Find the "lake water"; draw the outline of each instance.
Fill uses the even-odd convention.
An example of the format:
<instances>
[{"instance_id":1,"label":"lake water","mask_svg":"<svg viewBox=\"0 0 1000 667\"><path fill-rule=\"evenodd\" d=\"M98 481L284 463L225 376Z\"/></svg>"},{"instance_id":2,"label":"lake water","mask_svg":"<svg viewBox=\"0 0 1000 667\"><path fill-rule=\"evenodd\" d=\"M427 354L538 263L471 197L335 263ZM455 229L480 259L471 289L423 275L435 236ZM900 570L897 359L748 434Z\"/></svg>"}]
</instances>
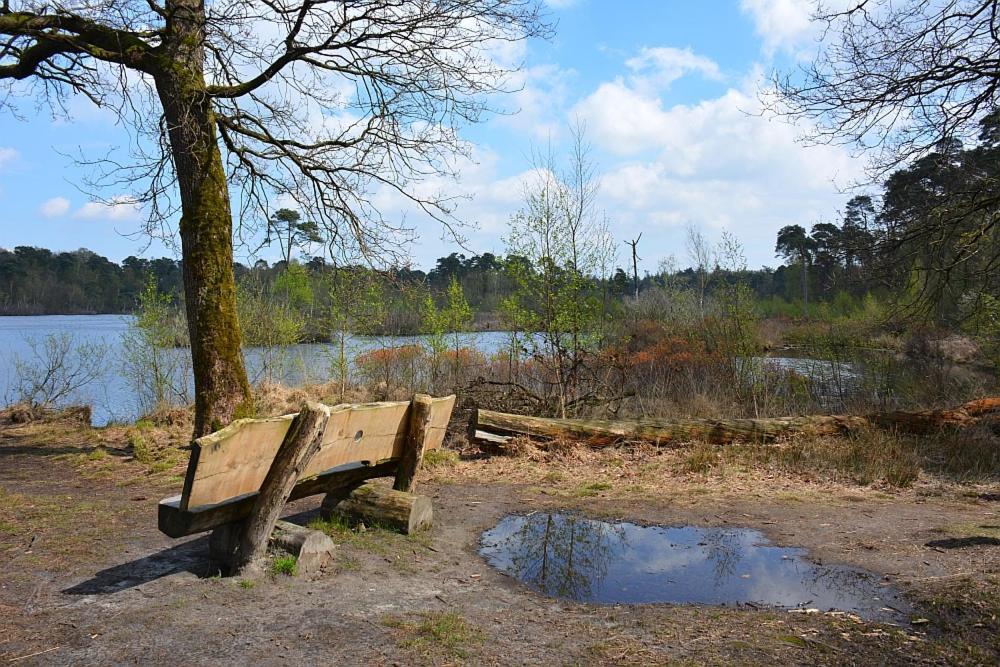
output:
<instances>
[{"instance_id":1,"label":"lake water","mask_svg":"<svg viewBox=\"0 0 1000 667\"><path fill-rule=\"evenodd\" d=\"M98 378L62 403L76 402L92 405L94 425L104 425L113 421L130 422L141 416L142 410L135 390L125 378L122 340L129 327L130 315L84 315L80 316L0 316L0 403L10 403L17 397L15 360L31 359L30 340L42 342L50 335L70 334L76 344L88 342L102 343L109 348ZM892 405L893 393L904 381L914 384L926 383L927 374L919 365L904 361L894 362L891 374L868 361L838 362L796 357L753 358L753 364L767 365L774 372L766 380L779 382L789 391L792 386L791 378L799 378L814 404L823 410L844 411L848 398L861 395L885 398L887 405ZM325 381L336 376L337 348L331 344L302 344L287 348L276 363L274 351L246 347L244 355L249 377L253 382L264 379L264 368L272 368L270 378L290 386ZM424 336L389 336L373 337L351 336L347 341L346 354L349 364L358 354L378 348L427 343ZM509 332L479 332L460 334L460 345L474 348L486 355L505 349L509 343ZM189 364L189 349L178 348L162 351L169 365L185 370ZM188 371L174 373L177 387L187 387L187 400L193 398L192 381Z\"/></svg>"},{"instance_id":2,"label":"lake water","mask_svg":"<svg viewBox=\"0 0 1000 667\"><path fill-rule=\"evenodd\" d=\"M645 526L601 521L569 513L540 513L509 515L482 536L480 552L492 566L546 595L597 604L667 603L772 607L782 609L850 612L869 619L901 620L910 609L906 602L877 575L854 567L817 564L807 559L805 549L773 546L760 531L744 528Z\"/></svg>"},{"instance_id":3,"label":"lake water","mask_svg":"<svg viewBox=\"0 0 1000 667\"><path fill-rule=\"evenodd\" d=\"M29 340L42 342L48 335L70 333L76 343L85 342L103 343L110 348L100 378L86 386L68 401L92 405L94 425L104 425L112 421L134 421L141 413L135 393L123 375L122 338L128 329L131 317L124 315L76 315L72 316L0 316L0 400L5 404L12 401L16 394L15 359L27 360L33 356ZM331 344L303 344L290 347L281 364L281 376L276 378L289 385L323 381L331 378L337 352ZM348 359L353 359L357 354L380 347L422 343L426 338L421 336L391 336L371 337L351 336L346 345ZM486 354L491 354L504 347L508 340L505 332L462 333L460 340L462 345L473 347ZM248 373L252 380L260 379L265 355L259 348L245 348L244 353ZM166 355L182 360L190 354L189 349L166 350ZM187 378L189 387L194 380Z\"/></svg>"}]
</instances>

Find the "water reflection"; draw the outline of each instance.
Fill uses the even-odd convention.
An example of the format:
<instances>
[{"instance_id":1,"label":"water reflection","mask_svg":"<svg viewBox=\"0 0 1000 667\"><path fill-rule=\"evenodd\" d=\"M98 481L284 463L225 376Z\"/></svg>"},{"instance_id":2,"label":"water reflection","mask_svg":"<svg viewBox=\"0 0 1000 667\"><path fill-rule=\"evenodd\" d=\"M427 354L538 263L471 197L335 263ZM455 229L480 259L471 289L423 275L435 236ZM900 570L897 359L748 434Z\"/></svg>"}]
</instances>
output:
<instances>
[{"instance_id":1,"label":"water reflection","mask_svg":"<svg viewBox=\"0 0 1000 667\"><path fill-rule=\"evenodd\" d=\"M512 522L514 529L504 540L509 549L506 555L513 570L521 580L552 596L586 600L593 598L595 585L599 586L608 574L608 565L613 554L621 549L626 540L625 532L619 527L570 515L536 514ZM484 537L484 549L490 544Z\"/></svg>"},{"instance_id":2,"label":"water reflection","mask_svg":"<svg viewBox=\"0 0 1000 667\"><path fill-rule=\"evenodd\" d=\"M877 576L856 568L818 565L803 559L804 549L775 547L757 530L737 528L651 527L600 521L566 513L536 513L526 516L510 515L482 536L481 553L491 565L547 595L593 603L645 603L748 604L786 608L812 608L849 611L870 618L895 618L907 608L904 601L889 587L881 585Z\"/></svg>"}]
</instances>

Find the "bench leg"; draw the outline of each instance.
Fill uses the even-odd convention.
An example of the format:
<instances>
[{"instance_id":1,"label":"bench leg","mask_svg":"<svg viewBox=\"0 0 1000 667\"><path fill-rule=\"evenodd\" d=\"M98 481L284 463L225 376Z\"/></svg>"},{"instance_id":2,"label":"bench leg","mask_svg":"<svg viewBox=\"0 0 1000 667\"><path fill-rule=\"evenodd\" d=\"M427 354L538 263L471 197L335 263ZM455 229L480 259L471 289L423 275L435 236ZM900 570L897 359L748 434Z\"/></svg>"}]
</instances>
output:
<instances>
[{"instance_id":1,"label":"bench leg","mask_svg":"<svg viewBox=\"0 0 1000 667\"><path fill-rule=\"evenodd\" d=\"M394 490L371 484L364 484L355 489L345 498L339 497L329 494L323 505L323 512L341 517L349 523L362 522L371 526L378 525L408 534L431 527L433 520L433 511L431 498Z\"/></svg>"},{"instance_id":2,"label":"bench leg","mask_svg":"<svg viewBox=\"0 0 1000 667\"><path fill-rule=\"evenodd\" d=\"M215 561L224 565L227 570L233 566L236 551L238 547L243 522L234 522L217 527L210 533L209 546L210 557Z\"/></svg>"}]
</instances>

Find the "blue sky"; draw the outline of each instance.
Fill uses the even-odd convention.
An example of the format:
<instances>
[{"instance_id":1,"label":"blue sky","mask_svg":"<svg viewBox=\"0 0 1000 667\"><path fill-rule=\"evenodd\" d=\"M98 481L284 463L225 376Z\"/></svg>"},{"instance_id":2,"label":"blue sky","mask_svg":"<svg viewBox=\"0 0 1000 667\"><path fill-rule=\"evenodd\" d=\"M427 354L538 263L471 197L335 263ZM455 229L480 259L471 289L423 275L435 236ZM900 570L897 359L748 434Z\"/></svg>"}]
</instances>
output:
<instances>
[{"instance_id":1,"label":"blue sky","mask_svg":"<svg viewBox=\"0 0 1000 667\"><path fill-rule=\"evenodd\" d=\"M620 264L625 265L624 241L643 234L639 250L645 269L652 270L668 255L685 267L685 227L692 225L714 240L726 229L743 242L750 266L774 265L774 234L782 225L834 220L851 193L843 191L862 175L863 162L841 147L806 147L795 141L804 129L760 115L757 94L767 72L796 65L816 48L806 0L658 1L548 0L549 12L558 25L552 40L526 43L508 56L525 62L516 82L521 89L502 101L510 113L466 130L475 159L461 165L461 182L441 182L439 187L471 197L457 211L459 217L475 225L465 231L467 250L442 237L440 225L409 212L405 219L418 229L418 242L409 249L415 266L429 269L436 257L455 251L503 253L503 233L519 203L522 182L530 173L532 148L550 141L557 152L567 144L569 124L579 118L586 126L600 174L599 206L605 211L620 248ZM174 250L139 234L144 217L134 206L96 203L84 193L88 170L72 162L71 154L100 158L109 147L128 145L128 135L106 114L77 99L71 104L72 120L58 120L26 103L21 110L25 122L0 112L0 246L35 245L64 250L87 247L118 261L131 254L173 256ZM385 197L383 213L390 218L403 214L395 198ZM101 192L106 201L120 195L113 189ZM265 249L259 255L273 260L279 252ZM237 247L237 257L247 259L249 250Z\"/></svg>"}]
</instances>

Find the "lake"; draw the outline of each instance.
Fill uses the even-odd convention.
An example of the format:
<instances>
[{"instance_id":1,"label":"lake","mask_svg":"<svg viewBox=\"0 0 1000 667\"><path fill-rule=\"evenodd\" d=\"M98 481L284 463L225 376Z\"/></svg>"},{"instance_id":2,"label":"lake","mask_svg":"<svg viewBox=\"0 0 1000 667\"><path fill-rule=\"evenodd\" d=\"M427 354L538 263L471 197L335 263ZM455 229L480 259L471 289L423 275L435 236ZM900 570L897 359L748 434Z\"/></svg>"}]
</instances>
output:
<instances>
[{"instance_id":1,"label":"lake","mask_svg":"<svg viewBox=\"0 0 1000 667\"><path fill-rule=\"evenodd\" d=\"M71 334L75 343L88 342L103 343L109 350L97 378L63 403L91 404L93 423L99 426L114 422L132 422L141 415L140 401L125 376L123 338L129 328L131 315L74 315L70 316L0 316L0 402L7 405L17 398L16 359L31 359L31 340L42 342L50 335ZM848 402L854 397L864 396L866 401L879 400L891 408L909 387L917 387L924 393L928 384L959 396L964 392L957 389L973 381L980 382L968 368L932 366L904 358L873 358L858 354L847 362L785 356L757 357L750 360L759 369L767 368L771 372L761 375L766 382L780 382L785 391L806 391L811 398L813 409L837 412L849 410ZM263 379L264 367L281 369L270 378L291 386L327 381L336 376L337 347L332 343L294 345L284 350L280 364L274 362L275 353L261 348L245 348L244 353L248 374L252 383ZM349 362L361 353L378 348L427 343L426 336L349 336L346 346L346 356ZM509 332L493 331L460 334L460 345L474 348L487 356L505 348L509 343ZM185 347L162 351L165 358L179 368L186 368L189 352ZM180 378L177 373L176 384L188 387L188 397L193 397L192 378Z\"/></svg>"},{"instance_id":2,"label":"lake","mask_svg":"<svg viewBox=\"0 0 1000 667\"><path fill-rule=\"evenodd\" d=\"M32 354L30 340L42 342L48 335L70 333L77 342L97 342L109 346L109 355L100 379L87 385L68 402L91 404L93 424L100 426L115 421L131 422L140 416L140 407L133 391L123 374L122 339L130 324L131 315L56 315L52 316L0 316L0 398L5 405L16 398L16 359L29 359ZM280 381L290 385L326 381L333 375L331 368L336 357L336 348L331 344L302 344L289 347ZM352 359L358 354L372 349L422 343L427 339L422 336L384 336L374 337L350 336L347 343L347 358ZM460 334L461 345L473 347L486 354L493 354L508 342L508 334L504 332L478 332ZM245 348L244 353L250 380L260 379L264 355L259 348ZM189 355L189 349L178 348L166 352L179 357Z\"/></svg>"}]
</instances>

